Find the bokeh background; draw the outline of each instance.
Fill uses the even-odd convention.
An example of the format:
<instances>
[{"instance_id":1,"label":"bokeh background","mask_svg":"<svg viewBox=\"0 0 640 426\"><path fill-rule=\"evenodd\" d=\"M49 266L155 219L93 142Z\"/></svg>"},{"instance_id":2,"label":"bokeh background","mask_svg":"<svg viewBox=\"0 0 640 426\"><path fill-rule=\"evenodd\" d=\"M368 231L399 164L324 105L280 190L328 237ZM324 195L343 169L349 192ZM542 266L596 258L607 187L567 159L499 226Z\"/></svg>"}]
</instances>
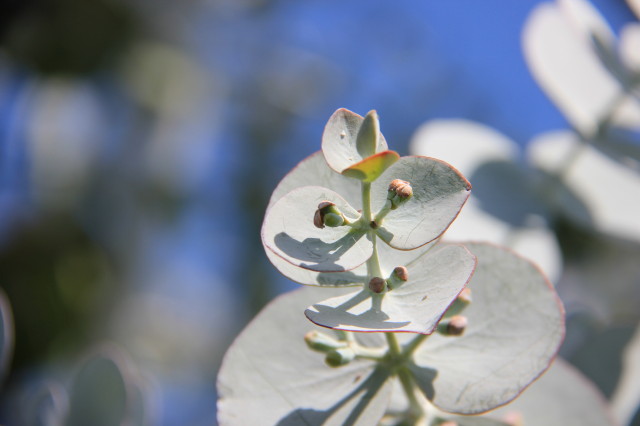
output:
<instances>
[{"instance_id":1,"label":"bokeh background","mask_svg":"<svg viewBox=\"0 0 640 426\"><path fill-rule=\"evenodd\" d=\"M422 123L439 118L464 118L489 125L524 147L535 135L570 125L535 82L523 58L521 35L527 16L540 1L523 0L508 2L496 0L349 2L262 0L5 0L0 7L0 284L12 309L15 326L13 355L0 392L0 424L41 424L69 404L64 392L87 355L101 350L123 359L144 390L146 425L215 425L216 373L227 346L253 315L276 294L297 287L279 275L264 256L258 232L269 195L281 177L299 161L319 148L324 123L336 108L345 107L361 114L376 108L387 142L401 154L406 154L413 134ZM592 1L615 31L637 19L623 0ZM621 346L631 337L633 326L615 324L613 333L599 327L598 332ZM617 378L608 374L598 384L611 395ZM585 236L562 228L571 237L581 245ZM35 420L34 413L46 405L46 416Z\"/></svg>"}]
</instances>

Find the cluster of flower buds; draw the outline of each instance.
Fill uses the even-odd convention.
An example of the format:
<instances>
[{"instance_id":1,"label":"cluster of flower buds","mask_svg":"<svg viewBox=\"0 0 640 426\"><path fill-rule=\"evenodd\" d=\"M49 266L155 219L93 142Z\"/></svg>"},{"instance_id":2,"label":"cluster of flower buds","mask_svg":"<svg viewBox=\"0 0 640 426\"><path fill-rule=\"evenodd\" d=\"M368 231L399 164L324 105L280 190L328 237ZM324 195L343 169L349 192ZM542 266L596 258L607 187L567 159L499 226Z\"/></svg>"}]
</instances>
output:
<instances>
[{"instance_id":1,"label":"cluster of flower buds","mask_svg":"<svg viewBox=\"0 0 640 426\"><path fill-rule=\"evenodd\" d=\"M413 191L410 183L406 181L399 179L394 179L389 185L387 198L391 203L391 210L395 210L403 203L410 199L413 195Z\"/></svg>"},{"instance_id":2,"label":"cluster of flower buds","mask_svg":"<svg viewBox=\"0 0 640 426\"><path fill-rule=\"evenodd\" d=\"M324 201L319 204L317 209L314 215L313 221L314 225L318 228L323 228L326 226L332 227L336 227L341 226L345 224L345 219L343 215L335 205L334 203L328 201Z\"/></svg>"},{"instance_id":3,"label":"cluster of flower buds","mask_svg":"<svg viewBox=\"0 0 640 426\"><path fill-rule=\"evenodd\" d=\"M355 353L352 348L349 347L346 341L338 340L326 334L316 331L310 331L303 337L308 347L313 350L318 352L325 353L325 360L326 364L332 367L337 367L348 364L350 362L355 358Z\"/></svg>"}]
</instances>

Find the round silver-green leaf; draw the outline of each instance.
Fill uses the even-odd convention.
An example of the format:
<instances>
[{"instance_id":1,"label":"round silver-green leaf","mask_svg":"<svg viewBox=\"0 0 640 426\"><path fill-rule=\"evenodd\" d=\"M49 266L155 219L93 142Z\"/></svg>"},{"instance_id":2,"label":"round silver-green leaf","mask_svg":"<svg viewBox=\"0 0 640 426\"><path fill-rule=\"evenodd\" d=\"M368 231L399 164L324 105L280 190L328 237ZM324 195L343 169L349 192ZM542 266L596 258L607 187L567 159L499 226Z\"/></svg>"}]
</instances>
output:
<instances>
[{"instance_id":1,"label":"round silver-green leaf","mask_svg":"<svg viewBox=\"0 0 640 426\"><path fill-rule=\"evenodd\" d=\"M330 201L341 211L345 218L352 222L358 221L360 214L341 196L326 188L309 186L295 189L284 196L267 211L262 229L262 239L264 246L291 264L307 269L322 272L337 272L350 270L364 263L372 254L373 246L369 236L362 230L354 229L348 226L316 228L313 219L319 204L324 201Z\"/></svg>"},{"instance_id":2,"label":"round silver-green leaf","mask_svg":"<svg viewBox=\"0 0 640 426\"><path fill-rule=\"evenodd\" d=\"M358 148L357 139L358 133L364 121L363 117L347 109L341 108L334 112L327 123L324 130L322 138L322 151L328 165L334 170L339 173L353 165L361 161L367 157L367 152L361 152ZM375 153L388 150L386 141L380 132L375 150Z\"/></svg>"},{"instance_id":3,"label":"round silver-green leaf","mask_svg":"<svg viewBox=\"0 0 640 426\"><path fill-rule=\"evenodd\" d=\"M556 354L564 335L564 310L553 288L535 265L506 249L487 244L473 243L466 246L477 256L478 265L468 286L471 290L473 300L463 313L468 319L468 325L463 336L457 337L446 337L434 334L418 348L414 356L415 363L412 368L418 384L428 398L442 410L462 414L477 414L505 404L513 399L534 380L545 371Z\"/></svg>"},{"instance_id":4,"label":"round silver-green leaf","mask_svg":"<svg viewBox=\"0 0 640 426\"><path fill-rule=\"evenodd\" d=\"M575 426L603 426L615 424L607 408L605 398L597 388L576 369L566 362L559 358L554 361L551 367L516 399L509 404L487 414L486 417L502 419L506 417L521 417L525 426L545 426L552 425Z\"/></svg>"},{"instance_id":5,"label":"round silver-green leaf","mask_svg":"<svg viewBox=\"0 0 640 426\"><path fill-rule=\"evenodd\" d=\"M367 360L355 360L345 366L330 368L324 363L324 355L310 350L304 342L304 335L313 329L327 334L335 332L314 326L302 317L301 312L309 303L319 298L327 290L308 287L281 296L273 301L248 325L231 346L224 358L218 378L218 420L221 425L291 426L303 424L314 425L359 425L366 426L378 423L385 411L390 397L391 383L386 372L375 368L375 363Z\"/></svg>"},{"instance_id":6,"label":"round silver-green leaf","mask_svg":"<svg viewBox=\"0 0 640 426\"><path fill-rule=\"evenodd\" d=\"M328 299L312 305L305 311L305 315L314 323L329 328L348 331L387 332L409 332L427 334L432 333L441 317L469 280L476 265L476 258L465 248L458 245L441 245L433 248L418 260L407 266L409 280L398 287L383 294L373 294L366 288L361 291Z\"/></svg>"},{"instance_id":7,"label":"round silver-green leaf","mask_svg":"<svg viewBox=\"0 0 640 426\"><path fill-rule=\"evenodd\" d=\"M436 159L419 156L410 156L401 158L381 175L372 185L372 208L374 213L380 210L386 203L389 183L395 179L400 179L409 182L413 190L413 197L387 215L376 233L392 247L403 250L411 250L426 244L442 235L458 214L470 194L471 186L467 179L449 164Z\"/></svg>"}]
</instances>

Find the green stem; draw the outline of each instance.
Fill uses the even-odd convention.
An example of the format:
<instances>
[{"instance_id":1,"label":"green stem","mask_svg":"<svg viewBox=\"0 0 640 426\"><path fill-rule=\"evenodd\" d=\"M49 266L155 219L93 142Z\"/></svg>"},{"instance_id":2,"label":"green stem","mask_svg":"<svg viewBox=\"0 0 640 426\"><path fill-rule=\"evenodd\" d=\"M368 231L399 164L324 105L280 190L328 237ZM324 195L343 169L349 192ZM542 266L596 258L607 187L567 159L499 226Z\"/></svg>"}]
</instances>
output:
<instances>
[{"instance_id":1,"label":"green stem","mask_svg":"<svg viewBox=\"0 0 640 426\"><path fill-rule=\"evenodd\" d=\"M405 359L410 358L415 351L430 335L423 334L419 334L406 345L404 346L402 354Z\"/></svg>"},{"instance_id":2,"label":"green stem","mask_svg":"<svg viewBox=\"0 0 640 426\"><path fill-rule=\"evenodd\" d=\"M416 396L413 374L406 366L402 365L407 352L403 352L397 339L395 334L391 332L384 332L388 345L388 357L395 363L400 363L396 372L408 399L409 403L409 408L408 415L413 419L417 420L424 416L424 411L419 401ZM371 256L367 262L367 275L369 279L383 276L380 265L377 248L377 236L374 230L371 228L369 233L373 246L373 251ZM371 184L362 182L362 212L364 223L370 223L372 219L371 204ZM385 212L386 204L376 217L377 220L379 216L383 217L389 211ZM375 294L371 296L378 296L380 300L384 295L384 293L379 295ZM409 344L413 344L418 337Z\"/></svg>"},{"instance_id":3,"label":"green stem","mask_svg":"<svg viewBox=\"0 0 640 426\"><path fill-rule=\"evenodd\" d=\"M364 219L366 223L370 223L372 219L371 210L371 183L362 182L362 204L363 208L362 213Z\"/></svg>"}]
</instances>

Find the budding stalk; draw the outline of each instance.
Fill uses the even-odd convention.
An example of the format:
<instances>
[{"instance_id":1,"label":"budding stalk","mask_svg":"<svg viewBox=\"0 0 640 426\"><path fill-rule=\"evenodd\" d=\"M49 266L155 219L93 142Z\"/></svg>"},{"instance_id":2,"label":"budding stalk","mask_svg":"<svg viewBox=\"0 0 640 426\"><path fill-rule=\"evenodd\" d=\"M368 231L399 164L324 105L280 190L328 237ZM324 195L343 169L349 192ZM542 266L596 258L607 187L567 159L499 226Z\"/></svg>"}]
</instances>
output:
<instances>
[{"instance_id":1,"label":"budding stalk","mask_svg":"<svg viewBox=\"0 0 640 426\"><path fill-rule=\"evenodd\" d=\"M391 210L395 210L402 204L408 200L413 196L413 191L410 183L406 181L399 179L394 179L390 184L388 188L388 193L387 198L391 203Z\"/></svg>"},{"instance_id":2,"label":"budding stalk","mask_svg":"<svg viewBox=\"0 0 640 426\"><path fill-rule=\"evenodd\" d=\"M373 292L378 294L383 292L385 289L386 285L386 281L383 279L379 277L374 277L370 280L369 285L369 289Z\"/></svg>"},{"instance_id":3,"label":"budding stalk","mask_svg":"<svg viewBox=\"0 0 640 426\"><path fill-rule=\"evenodd\" d=\"M467 318L461 315L457 315L450 318L442 320L438 323L437 332L445 336L461 336L464 332L467 326L468 322Z\"/></svg>"}]
</instances>

